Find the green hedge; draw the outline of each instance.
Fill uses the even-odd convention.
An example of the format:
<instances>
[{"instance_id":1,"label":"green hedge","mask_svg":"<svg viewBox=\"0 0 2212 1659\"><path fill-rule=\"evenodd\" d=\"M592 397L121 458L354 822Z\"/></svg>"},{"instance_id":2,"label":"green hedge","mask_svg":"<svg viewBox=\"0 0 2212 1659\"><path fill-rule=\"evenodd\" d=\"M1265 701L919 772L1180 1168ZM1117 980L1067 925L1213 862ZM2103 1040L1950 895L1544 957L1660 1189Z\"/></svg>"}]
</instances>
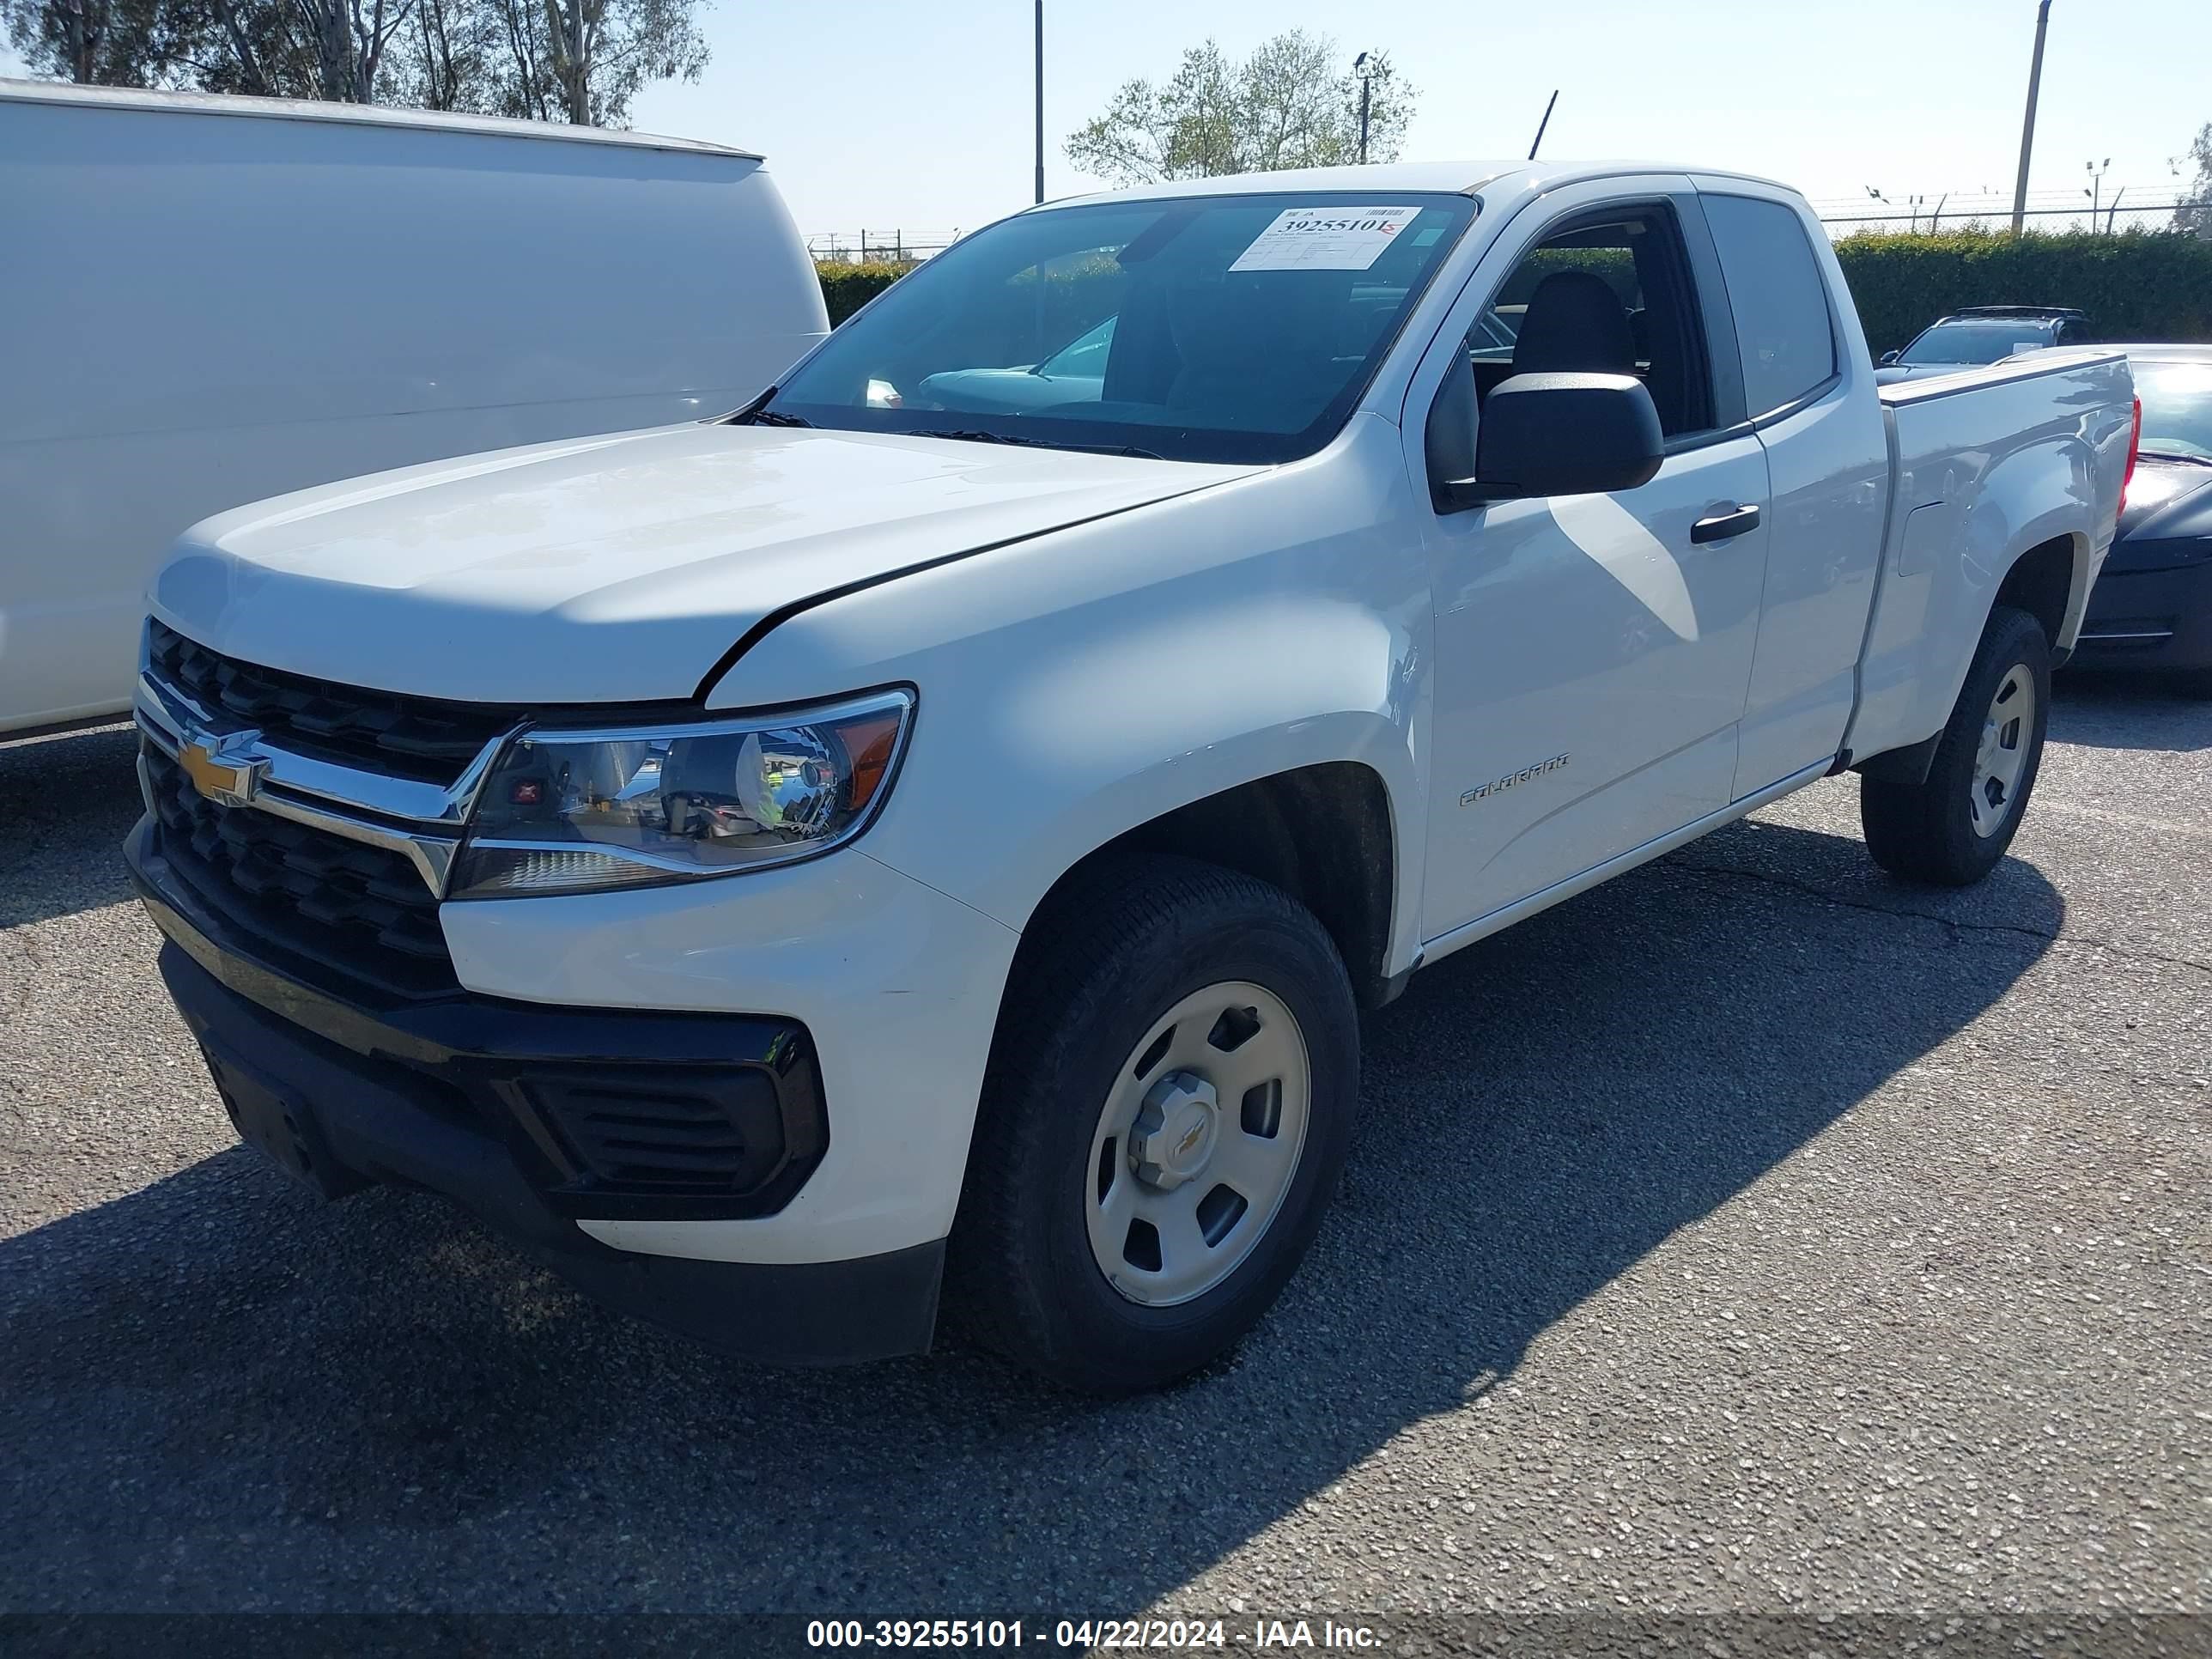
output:
<instances>
[{"instance_id":1,"label":"green hedge","mask_svg":"<svg viewBox=\"0 0 2212 1659\"><path fill-rule=\"evenodd\" d=\"M1840 240L1835 246L1874 353L1901 346L1935 318L1964 305L2042 304L2079 307L2088 313L2099 337L2112 339L2212 342L2212 240L2134 230L2116 236L2032 233L2016 239L2002 232L1963 230L1936 234L1861 234ZM840 322L903 272L901 265L817 265L831 323Z\"/></svg>"},{"instance_id":2,"label":"green hedge","mask_svg":"<svg viewBox=\"0 0 2212 1659\"><path fill-rule=\"evenodd\" d=\"M2212 240L2136 230L2112 235L2032 233L2016 239L2002 232L1959 231L1938 234L1861 234L1839 240L1835 246L1874 353L1901 346L1935 318L1966 305L2027 304L2078 307L2087 313L2097 337L2114 340L2212 342Z\"/></svg>"},{"instance_id":3,"label":"green hedge","mask_svg":"<svg viewBox=\"0 0 2212 1659\"><path fill-rule=\"evenodd\" d=\"M905 272L908 266L889 263L851 264L844 263L817 263L816 267L832 327L836 326Z\"/></svg>"}]
</instances>

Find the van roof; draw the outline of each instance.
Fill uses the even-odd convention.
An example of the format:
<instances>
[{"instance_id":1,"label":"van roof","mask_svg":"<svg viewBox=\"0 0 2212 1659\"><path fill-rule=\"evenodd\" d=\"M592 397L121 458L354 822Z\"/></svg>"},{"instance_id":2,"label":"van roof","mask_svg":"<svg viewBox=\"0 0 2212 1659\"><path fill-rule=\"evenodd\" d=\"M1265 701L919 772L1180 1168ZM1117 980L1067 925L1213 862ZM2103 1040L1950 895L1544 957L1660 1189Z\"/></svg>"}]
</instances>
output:
<instances>
[{"instance_id":1,"label":"van roof","mask_svg":"<svg viewBox=\"0 0 2212 1659\"><path fill-rule=\"evenodd\" d=\"M0 101L69 105L144 111L327 122L633 147L763 161L759 153L697 140L523 119L314 100L264 98L219 94L84 86L64 82L0 78Z\"/></svg>"}]
</instances>

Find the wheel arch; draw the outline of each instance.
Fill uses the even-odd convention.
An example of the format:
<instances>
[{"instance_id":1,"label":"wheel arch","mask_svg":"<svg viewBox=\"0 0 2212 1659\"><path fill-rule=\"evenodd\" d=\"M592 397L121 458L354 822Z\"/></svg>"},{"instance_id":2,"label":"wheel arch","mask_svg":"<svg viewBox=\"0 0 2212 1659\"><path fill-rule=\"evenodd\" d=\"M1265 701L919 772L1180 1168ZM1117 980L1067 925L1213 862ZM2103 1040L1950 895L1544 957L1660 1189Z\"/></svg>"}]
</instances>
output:
<instances>
[{"instance_id":1,"label":"wheel arch","mask_svg":"<svg viewBox=\"0 0 2212 1659\"><path fill-rule=\"evenodd\" d=\"M2007 570L1992 598L1990 610L2008 606L2026 611L2038 620L2051 646L2055 659L2063 658L2060 640L2067 636L2069 618L2078 629L2079 609L2086 602L2090 574L2089 539L2077 529L2054 535L2024 548Z\"/></svg>"},{"instance_id":2,"label":"wheel arch","mask_svg":"<svg viewBox=\"0 0 2212 1659\"><path fill-rule=\"evenodd\" d=\"M1361 761L1318 762L1247 781L1194 799L1123 830L1076 860L1038 900L1024 937L1049 934L1055 913L1078 898L1103 866L1149 854L1175 856L1229 868L1279 887L1313 911L1338 948L1362 1008L1381 1006L1402 988L1407 974L1391 972L1393 929L1399 917L1399 836L1389 791L1381 773Z\"/></svg>"}]
</instances>

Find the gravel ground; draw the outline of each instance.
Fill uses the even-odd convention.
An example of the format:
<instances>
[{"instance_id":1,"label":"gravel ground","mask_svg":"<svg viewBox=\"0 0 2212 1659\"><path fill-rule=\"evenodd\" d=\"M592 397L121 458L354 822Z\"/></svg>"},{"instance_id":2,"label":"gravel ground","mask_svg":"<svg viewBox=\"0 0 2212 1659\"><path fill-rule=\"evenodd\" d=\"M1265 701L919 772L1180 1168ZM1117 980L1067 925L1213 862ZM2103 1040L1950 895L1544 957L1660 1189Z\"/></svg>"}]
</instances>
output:
<instances>
[{"instance_id":1,"label":"gravel ground","mask_svg":"<svg viewBox=\"0 0 2212 1659\"><path fill-rule=\"evenodd\" d=\"M137 810L125 732L0 747L0 1611L688 1609L1056 1618L1136 1611L1741 1610L2204 1613L2212 1581L2212 707L2096 683L2063 686L2042 784L2013 858L1976 891L1935 895L1889 883L1863 856L1850 779L1833 781L1439 965L1370 1024L1364 1121L1342 1201L1286 1300L1231 1362L1165 1395L1103 1407L1051 1395L956 1344L926 1361L793 1375L737 1366L585 1304L433 1199L381 1192L318 1206L239 1147L152 969L155 936L128 898L115 848Z\"/></svg>"}]
</instances>

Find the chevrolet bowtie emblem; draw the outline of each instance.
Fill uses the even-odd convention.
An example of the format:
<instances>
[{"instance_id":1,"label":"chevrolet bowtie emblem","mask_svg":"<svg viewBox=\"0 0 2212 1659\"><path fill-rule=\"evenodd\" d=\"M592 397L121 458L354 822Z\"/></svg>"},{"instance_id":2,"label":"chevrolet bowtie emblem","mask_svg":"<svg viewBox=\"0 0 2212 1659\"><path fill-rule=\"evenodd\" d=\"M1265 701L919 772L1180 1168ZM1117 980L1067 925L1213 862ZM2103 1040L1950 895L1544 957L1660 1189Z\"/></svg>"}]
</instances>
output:
<instances>
[{"instance_id":1,"label":"chevrolet bowtie emblem","mask_svg":"<svg viewBox=\"0 0 2212 1659\"><path fill-rule=\"evenodd\" d=\"M253 752L253 745L260 733L248 730L221 736L197 735L180 743L177 759L197 792L208 799L223 806L237 807L249 805L268 766L267 759Z\"/></svg>"}]
</instances>

